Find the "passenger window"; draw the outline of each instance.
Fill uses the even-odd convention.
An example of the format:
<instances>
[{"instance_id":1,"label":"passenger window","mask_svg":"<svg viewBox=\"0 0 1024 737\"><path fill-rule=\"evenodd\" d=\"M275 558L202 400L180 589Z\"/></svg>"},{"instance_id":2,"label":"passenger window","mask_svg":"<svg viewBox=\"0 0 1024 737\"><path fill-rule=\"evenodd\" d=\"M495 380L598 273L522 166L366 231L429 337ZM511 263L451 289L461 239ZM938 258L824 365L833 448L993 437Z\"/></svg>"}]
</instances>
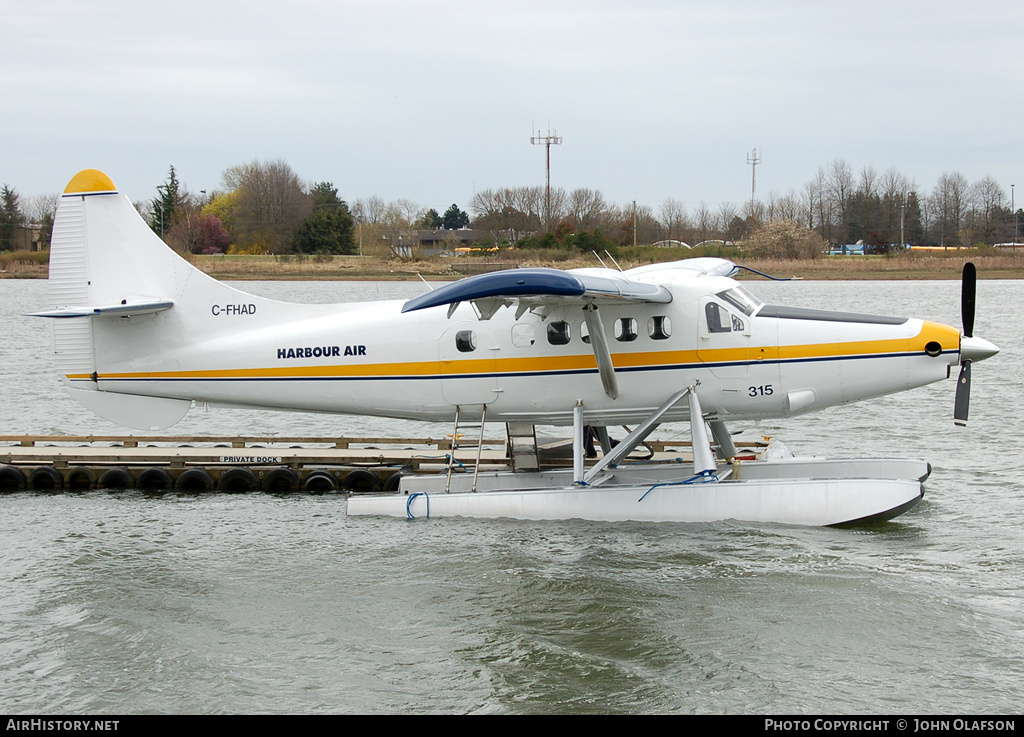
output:
<instances>
[{"instance_id":1,"label":"passenger window","mask_svg":"<svg viewBox=\"0 0 1024 737\"><path fill-rule=\"evenodd\" d=\"M570 327L568 323L563 321L556 321L548 324L547 329L548 342L553 345L564 345L569 343L571 337L570 332Z\"/></svg>"},{"instance_id":2,"label":"passenger window","mask_svg":"<svg viewBox=\"0 0 1024 737\"><path fill-rule=\"evenodd\" d=\"M456 332L456 346L459 352L471 352L475 350L476 344L475 334L469 330Z\"/></svg>"},{"instance_id":3,"label":"passenger window","mask_svg":"<svg viewBox=\"0 0 1024 737\"><path fill-rule=\"evenodd\" d=\"M525 323L517 323L512 328L512 340L514 345L518 347L527 347L532 346L535 342L535 332L532 325Z\"/></svg>"},{"instance_id":4,"label":"passenger window","mask_svg":"<svg viewBox=\"0 0 1024 737\"><path fill-rule=\"evenodd\" d=\"M622 342L629 342L634 341L638 337L637 326L637 321L633 318L626 318L616 319L614 332L616 340Z\"/></svg>"},{"instance_id":5,"label":"passenger window","mask_svg":"<svg viewBox=\"0 0 1024 737\"><path fill-rule=\"evenodd\" d=\"M715 302L708 302L705 308L706 318L708 329L710 333L723 333L731 331L730 323L728 322L729 314Z\"/></svg>"},{"instance_id":6,"label":"passenger window","mask_svg":"<svg viewBox=\"0 0 1024 737\"><path fill-rule=\"evenodd\" d=\"M735 316L731 314L732 331L739 332L744 332L744 324L742 320Z\"/></svg>"},{"instance_id":7,"label":"passenger window","mask_svg":"<svg viewBox=\"0 0 1024 737\"><path fill-rule=\"evenodd\" d=\"M649 319L648 326L649 337L654 340L664 340L669 338L671 334L671 320L666 316L655 316Z\"/></svg>"}]
</instances>

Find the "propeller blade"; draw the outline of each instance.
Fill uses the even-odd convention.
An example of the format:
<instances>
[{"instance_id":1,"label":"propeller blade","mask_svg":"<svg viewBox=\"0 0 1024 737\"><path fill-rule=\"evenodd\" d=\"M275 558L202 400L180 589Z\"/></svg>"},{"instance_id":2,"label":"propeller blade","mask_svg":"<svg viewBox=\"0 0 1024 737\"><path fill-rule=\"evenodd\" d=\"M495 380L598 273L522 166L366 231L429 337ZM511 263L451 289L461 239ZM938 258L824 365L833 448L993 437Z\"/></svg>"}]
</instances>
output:
<instances>
[{"instance_id":1,"label":"propeller blade","mask_svg":"<svg viewBox=\"0 0 1024 737\"><path fill-rule=\"evenodd\" d=\"M961 310L964 335L972 338L975 320L976 282L977 278L975 264L968 262L963 266Z\"/></svg>"},{"instance_id":2,"label":"propeller blade","mask_svg":"<svg viewBox=\"0 0 1024 737\"><path fill-rule=\"evenodd\" d=\"M958 380L955 397L954 416L954 423L960 427L965 427L967 423L969 410L970 398L971 372L971 360L964 360Z\"/></svg>"}]
</instances>

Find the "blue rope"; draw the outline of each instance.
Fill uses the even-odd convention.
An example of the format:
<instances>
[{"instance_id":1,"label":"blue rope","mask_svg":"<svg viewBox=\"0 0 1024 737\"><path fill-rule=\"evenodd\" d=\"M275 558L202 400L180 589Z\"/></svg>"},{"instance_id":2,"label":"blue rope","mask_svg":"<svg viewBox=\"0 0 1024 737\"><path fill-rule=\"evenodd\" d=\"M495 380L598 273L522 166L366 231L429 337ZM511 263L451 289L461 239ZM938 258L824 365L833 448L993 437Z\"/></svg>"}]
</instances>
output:
<instances>
[{"instance_id":1,"label":"blue rope","mask_svg":"<svg viewBox=\"0 0 1024 737\"><path fill-rule=\"evenodd\" d=\"M639 504L650 492L657 488L667 486L687 485L705 483L714 483L719 482L719 479L712 470L706 470L687 479L680 481L662 483L651 486L638 501Z\"/></svg>"},{"instance_id":2,"label":"blue rope","mask_svg":"<svg viewBox=\"0 0 1024 737\"><path fill-rule=\"evenodd\" d=\"M465 470L465 467L463 463L454 458L450 455L446 453L445 458L446 462L451 461L456 465L457 465L459 469Z\"/></svg>"},{"instance_id":3,"label":"blue rope","mask_svg":"<svg viewBox=\"0 0 1024 737\"><path fill-rule=\"evenodd\" d=\"M406 506L407 518L411 520L416 518L411 511L411 504L414 499L420 496L424 496L426 500L427 510L426 518L430 518L430 508L429 495L425 492L417 492L412 494L408 497Z\"/></svg>"}]
</instances>

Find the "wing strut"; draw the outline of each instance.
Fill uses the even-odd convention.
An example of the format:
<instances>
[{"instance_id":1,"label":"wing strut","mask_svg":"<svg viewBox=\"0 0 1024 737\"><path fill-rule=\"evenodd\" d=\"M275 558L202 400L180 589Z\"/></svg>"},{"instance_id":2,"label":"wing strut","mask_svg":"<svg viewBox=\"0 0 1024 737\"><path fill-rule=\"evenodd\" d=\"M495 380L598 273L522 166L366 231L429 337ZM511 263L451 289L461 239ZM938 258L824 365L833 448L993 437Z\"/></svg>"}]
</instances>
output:
<instances>
[{"instance_id":1,"label":"wing strut","mask_svg":"<svg viewBox=\"0 0 1024 737\"><path fill-rule=\"evenodd\" d=\"M613 399L617 399L619 392L607 338L602 319L596 305L591 303L583 307L583 309L591 345L597 361L599 372L606 395Z\"/></svg>"}]
</instances>

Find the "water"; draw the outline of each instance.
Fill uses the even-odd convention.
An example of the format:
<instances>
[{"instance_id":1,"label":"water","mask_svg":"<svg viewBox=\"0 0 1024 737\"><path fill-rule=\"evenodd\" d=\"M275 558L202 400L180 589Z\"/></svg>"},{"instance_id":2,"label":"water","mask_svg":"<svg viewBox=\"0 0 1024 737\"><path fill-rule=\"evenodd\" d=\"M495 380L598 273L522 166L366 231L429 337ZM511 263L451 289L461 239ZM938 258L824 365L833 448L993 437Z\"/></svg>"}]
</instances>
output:
<instances>
[{"instance_id":1,"label":"water","mask_svg":"<svg viewBox=\"0 0 1024 737\"><path fill-rule=\"evenodd\" d=\"M970 427L962 431L952 426L953 382L800 418L764 424L757 432L776 435L799 453L925 457L935 466L923 504L894 522L871 529L843 530L729 523L701 525L346 518L343 497L147 496L139 493L13 494L0 499L0 711L22 713L428 713L1017 713L1024 695L1024 537L1020 531L1022 462L1016 450L1021 434L1023 284L981 281L976 333L1001 346L1000 356L975 366ZM0 305L7 336L0 345L2 433L121 433L63 395L49 365L47 323L18 314L44 306L45 282L0 281ZM768 302L918 316L958 325L958 285L952 282L752 284ZM168 433L327 434L424 434L432 425L306 414L217 410L192 412ZM269 297L314 301L414 296L422 284L332 283L242 284ZM686 433L685 426L659 429L659 434Z\"/></svg>"}]
</instances>

